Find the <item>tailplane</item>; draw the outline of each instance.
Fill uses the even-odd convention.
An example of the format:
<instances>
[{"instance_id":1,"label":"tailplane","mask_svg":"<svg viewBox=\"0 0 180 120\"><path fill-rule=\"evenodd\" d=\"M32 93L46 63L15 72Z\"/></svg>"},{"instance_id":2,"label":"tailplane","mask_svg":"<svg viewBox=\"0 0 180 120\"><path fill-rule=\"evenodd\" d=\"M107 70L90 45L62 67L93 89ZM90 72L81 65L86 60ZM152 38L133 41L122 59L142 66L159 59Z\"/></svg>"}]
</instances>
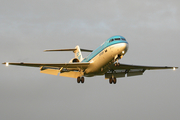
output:
<instances>
[{"instance_id":1,"label":"tailplane","mask_svg":"<svg viewBox=\"0 0 180 120\"><path fill-rule=\"evenodd\" d=\"M76 57L79 61L80 63L83 59L81 51L82 52L91 52L94 50L83 49L79 49L81 48L77 45L74 49L59 49L51 50L47 50L43 51L46 52L59 51L73 51L75 55L75 59Z\"/></svg>"}]
</instances>

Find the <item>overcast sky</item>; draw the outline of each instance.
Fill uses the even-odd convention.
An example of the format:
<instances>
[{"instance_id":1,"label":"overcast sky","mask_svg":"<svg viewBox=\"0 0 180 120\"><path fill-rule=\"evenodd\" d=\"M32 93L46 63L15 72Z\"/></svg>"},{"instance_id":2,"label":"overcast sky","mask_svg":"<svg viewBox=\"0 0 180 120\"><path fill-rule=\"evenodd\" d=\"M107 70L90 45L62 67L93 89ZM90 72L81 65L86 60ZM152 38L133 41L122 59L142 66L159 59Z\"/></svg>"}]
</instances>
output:
<instances>
[{"instance_id":1,"label":"overcast sky","mask_svg":"<svg viewBox=\"0 0 180 120\"><path fill-rule=\"evenodd\" d=\"M121 35L125 37L129 43L129 49L127 53L120 62L123 63L145 65L180 66L180 57L179 53L180 49L180 32L180 0L128 0L124 1L116 0L88 0L90 1L77 0L0 0L0 62L23 62L52 63L62 63L67 62L75 56L72 52L64 52L44 53L43 50L48 49L73 48L78 45L82 48L91 49L95 49L110 37L116 35ZM38 68L33 68L13 66L6 67L1 64L0 71L0 120L70 120L108 120L110 119L115 120L119 119L126 120L180 120L180 74L179 70L175 71L169 70L146 71L143 76L139 76L126 78L119 78L116 85L110 85L108 80L104 80L104 76L85 78L85 84L77 84L76 79L49 75L45 74L41 74ZM83 53L84 57L89 54Z\"/></svg>"}]
</instances>

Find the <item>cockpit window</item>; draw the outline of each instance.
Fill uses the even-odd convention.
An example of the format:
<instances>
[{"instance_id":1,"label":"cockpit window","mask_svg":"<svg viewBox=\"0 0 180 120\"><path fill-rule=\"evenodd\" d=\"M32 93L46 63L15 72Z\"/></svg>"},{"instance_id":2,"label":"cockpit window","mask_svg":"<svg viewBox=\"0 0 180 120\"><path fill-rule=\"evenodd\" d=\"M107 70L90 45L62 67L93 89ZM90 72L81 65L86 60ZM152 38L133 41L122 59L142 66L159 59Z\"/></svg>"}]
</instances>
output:
<instances>
[{"instance_id":1,"label":"cockpit window","mask_svg":"<svg viewBox=\"0 0 180 120\"><path fill-rule=\"evenodd\" d=\"M123 37L122 40L126 41L125 37L124 39Z\"/></svg>"},{"instance_id":2,"label":"cockpit window","mask_svg":"<svg viewBox=\"0 0 180 120\"><path fill-rule=\"evenodd\" d=\"M114 41L114 39L112 39L108 42L110 42Z\"/></svg>"},{"instance_id":3,"label":"cockpit window","mask_svg":"<svg viewBox=\"0 0 180 120\"><path fill-rule=\"evenodd\" d=\"M115 40L120 40L120 38L115 38Z\"/></svg>"}]
</instances>

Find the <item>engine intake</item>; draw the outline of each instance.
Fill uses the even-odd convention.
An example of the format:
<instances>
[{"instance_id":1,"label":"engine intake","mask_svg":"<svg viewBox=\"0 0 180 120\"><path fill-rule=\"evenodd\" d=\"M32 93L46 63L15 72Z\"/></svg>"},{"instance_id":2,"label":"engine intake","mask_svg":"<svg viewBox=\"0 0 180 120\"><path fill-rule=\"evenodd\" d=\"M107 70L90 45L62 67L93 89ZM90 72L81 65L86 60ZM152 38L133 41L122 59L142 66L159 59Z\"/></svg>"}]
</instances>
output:
<instances>
[{"instance_id":1,"label":"engine intake","mask_svg":"<svg viewBox=\"0 0 180 120\"><path fill-rule=\"evenodd\" d=\"M69 63L71 63L80 62L78 58L75 58L71 59Z\"/></svg>"}]
</instances>

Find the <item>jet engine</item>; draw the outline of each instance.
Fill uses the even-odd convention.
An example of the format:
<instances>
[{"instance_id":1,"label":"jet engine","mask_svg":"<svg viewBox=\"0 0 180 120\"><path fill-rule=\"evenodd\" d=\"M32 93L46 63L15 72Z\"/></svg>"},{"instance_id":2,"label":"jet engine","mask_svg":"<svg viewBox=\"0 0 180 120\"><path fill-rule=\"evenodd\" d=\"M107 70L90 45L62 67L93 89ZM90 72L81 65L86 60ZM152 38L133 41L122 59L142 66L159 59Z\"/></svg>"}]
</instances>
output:
<instances>
[{"instance_id":1,"label":"jet engine","mask_svg":"<svg viewBox=\"0 0 180 120\"><path fill-rule=\"evenodd\" d=\"M69 63L72 63L79 62L81 61L77 58L74 58L70 60Z\"/></svg>"}]
</instances>

